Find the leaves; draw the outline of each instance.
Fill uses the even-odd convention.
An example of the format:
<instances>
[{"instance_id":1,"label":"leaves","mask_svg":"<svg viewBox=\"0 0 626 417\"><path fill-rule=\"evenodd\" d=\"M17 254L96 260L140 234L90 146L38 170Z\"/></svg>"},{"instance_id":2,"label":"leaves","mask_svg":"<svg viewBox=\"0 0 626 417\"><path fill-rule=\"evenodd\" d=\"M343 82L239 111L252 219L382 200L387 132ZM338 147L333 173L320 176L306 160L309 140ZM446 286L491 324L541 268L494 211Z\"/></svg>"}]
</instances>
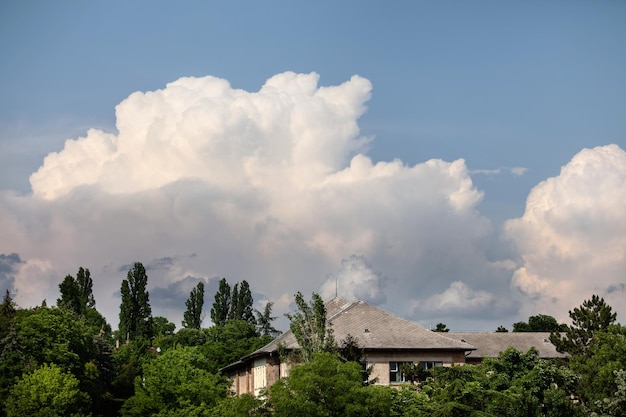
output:
<instances>
[{"instance_id":1,"label":"leaves","mask_svg":"<svg viewBox=\"0 0 626 417\"><path fill-rule=\"evenodd\" d=\"M308 362L312 361L315 353L320 352L331 352L336 348L332 329L326 327L326 309L321 297L317 294L313 292L310 304L307 303L299 291L295 296L295 300L298 310L294 315L286 314L290 321L290 328L300 347L300 354L303 361Z\"/></svg>"},{"instance_id":2,"label":"leaves","mask_svg":"<svg viewBox=\"0 0 626 417\"><path fill-rule=\"evenodd\" d=\"M204 282L199 282L195 288L191 292L189 298L186 302L186 310L184 313L184 318L182 322L182 327L187 328L200 329L203 319L202 313L204 302Z\"/></svg>"}]
</instances>

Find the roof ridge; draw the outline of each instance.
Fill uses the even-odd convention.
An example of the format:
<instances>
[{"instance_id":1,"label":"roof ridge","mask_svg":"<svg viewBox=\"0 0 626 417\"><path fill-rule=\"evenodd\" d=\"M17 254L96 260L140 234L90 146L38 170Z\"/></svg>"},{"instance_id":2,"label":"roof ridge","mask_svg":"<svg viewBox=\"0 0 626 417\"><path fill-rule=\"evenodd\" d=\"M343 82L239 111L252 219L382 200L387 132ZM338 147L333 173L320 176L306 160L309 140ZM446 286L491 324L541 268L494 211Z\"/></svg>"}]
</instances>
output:
<instances>
[{"instance_id":1,"label":"roof ridge","mask_svg":"<svg viewBox=\"0 0 626 417\"><path fill-rule=\"evenodd\" d=\"M345 300L347 303L343 306L334 314L328 317L327 318L327 322L331 322L334 318L353 307L359 303L368 304L360 300L350 301Z\"/></svg>"}]
</instances>

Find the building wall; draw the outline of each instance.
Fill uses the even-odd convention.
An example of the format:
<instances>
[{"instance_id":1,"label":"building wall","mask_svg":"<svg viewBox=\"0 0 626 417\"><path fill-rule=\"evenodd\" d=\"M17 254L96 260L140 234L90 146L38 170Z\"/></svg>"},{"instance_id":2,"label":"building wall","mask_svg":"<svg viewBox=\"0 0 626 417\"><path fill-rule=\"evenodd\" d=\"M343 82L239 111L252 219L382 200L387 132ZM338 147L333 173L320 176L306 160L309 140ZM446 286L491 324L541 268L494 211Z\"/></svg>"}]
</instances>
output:
<instances>
[{"instance_id":1,"label":"building wall","mask_svg":"<svg viewBox=\"0 0 626 417\"><path fill-rule=\"evenodd\" d=\"M397 351L376 351L366 353L365 358L367 365L372 367L372 372L369 379L378 378L377 384L384 385L390 385L389 374L389 362L411 362L416 364L420 362L442 362L444 366L451 366L465 363L465 356L463 352L458 352L416 351L411 352Z\"/></svg>"},{"instance_id":2,"label":"building wall","mask_svg":"<svg viewBox=\"0 0 626 417\"><path fill-rule=\"evenodd\" d=\"M279 361L279 356L275 355L264 358L259 358L251 363L243 365L236 371L232 371L226 376L233 381L232 390L237 395L248 393L258 395L263 389L268 388L281 378L287 376L291 367L298 365ZM364 358L373 369L370 378L378 378L377 384L384 385L390 385L389 374L389 362L442 362L444 366L451 366L465 363L465 352L445 351L425 351L371 351L366 353ZM255 382L255 374L257 377Z\"/></svg>"}]
</instances>

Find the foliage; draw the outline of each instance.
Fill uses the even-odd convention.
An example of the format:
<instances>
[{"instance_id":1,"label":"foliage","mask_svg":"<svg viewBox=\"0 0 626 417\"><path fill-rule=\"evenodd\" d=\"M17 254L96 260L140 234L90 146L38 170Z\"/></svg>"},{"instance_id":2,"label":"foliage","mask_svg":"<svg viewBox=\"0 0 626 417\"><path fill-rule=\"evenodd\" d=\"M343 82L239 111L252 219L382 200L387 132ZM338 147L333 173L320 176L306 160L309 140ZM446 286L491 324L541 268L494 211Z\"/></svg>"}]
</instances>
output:
<instances>
[{"instance_id":1,"label":"foliage","mask_svg":"<svg viewBox=\"0 0 626 417\"><path fill-rule=\"evenodd\" d=\"M216 407L211 410L211 416L220 417L268 417L272 415L270 411L266 406L265 401L250 394L243 394L239 396L230 396L220 401Z\"/></svg>"},{"instance_id":2,"label":"foliage","mask_svg":"<svg viewBox=\"0 0 626 417\"><path fill-rule=\"evenodd\" d=\"M59 416L89 416L89 396L79 389L79 382L71 373L65 372L58 366L54 364L45 364L36 369L32 373L26 374L14 385L6 402L5 408L7 417L39 416L44 417Z\"/></svg>"},{"instance_id":3,"label":"foliage","mask_svg":"<svg viewBox=\"0 0 626 417\"><path fill-rule=\"evenodd\" d=\"M160 316L155 316L152 321L153 323L153 330L155 336L170 336L174 335L174 330L175 332L176 325L168 320L167 318Z\"/></svg>"},{"instance_id":4,"label":"foliage","mask_svg":"<svg viewBox=\"0 0 626 417\"><path fill-rule=\"evenodd\" d=\"M544 332L565 331L567 327L565 324L559 324L555 318L548 315L540 314L538 315L530 316L528 322L518 322L513 324L513 332Z\"/></svg>"},{"instance_id":5,"label":"foliage","mask_svg":"<svg viewBox=\"0 0 626 417\"><path fill-rule=\"evenodd\" d=\"M136 339L123 344L113 352L112 357L115 377L113 381L113 393L115 397L124 399L128 398L134 394L134 382L136 377L142 375L143 366L151 360L155 353L150 348L150 344L148 340L144 338L136 338Z\"/></svg>"},{"instance_id":6,"label":"foliage","mask_svg":"<svg viewBox=\"0 0 626 417\"><path fill-rule=\"evenodd\" d=\"M290 328L300 347L299 352L301 357L304 362L311 362L315 353L320 352L330 352L335 350L335 345L333 331L327 325L326 309L322 299L318 294L313 293L310 304L307 303L299 291L295 296L295 300L298 310L295 314L286 314L290 321Z\"/></svg>"},{"instance_id":7,"label":"foliage","mask_svg":"<svg viewBox=\"0 0 626 417\"><path fill-rule=\"evenodd\" d=\"M230 309L231 301L231 289L228 283L225 278L222 278L219 283L219 288L215 295L215 300L212 307L211 312L211 318L214 324L219 326L225 324L228 319Z\"/></svg>"},{"instance_id":8,"label":"foliage","mask_svg":"<svg viewBox=\"0 0 626 417\"><path fill-rule=\"evenodd\" d=\"M433 331L438 332L449 332L450 330L445 323L437 323L436 327L433 330Z\"/></svg>"},{"instance_id":9,"label":"foliage","mask_svg":"<svg viewBox=\"0 0 626 417\"><path fill-rule=\"evenodd\" d=\"M175 411L175 415L200 415L200 411L216 406L220 399L226 397L229 385L224 378L207 371L210 365L206 357L195 347L185 347L166 351L145 365L143 371L143 376L135 379L135 395L127 400L122 409L122 416L170 415L170 411Z\"/></svg>"},{"instance_id":10,"label":"foliage","mask_svg":"<svg viewBox=\"0 0 626 417\"><path fill-rule=\"evenodd\" d=\"M573 355L580 354L586 354L588 346L593 337L596 332L605 330L616 321L616 313L612 313L612 308L601 298L594 294L590 300L585 300L581 306L568 313L572 321L572 325L568 326L563 335L560 331L553 332L550 336L550 340L556 347L559 352L566 352Z\"/></svg>"},{"instance_id":11,"label":"foliage","mask_svg":"<svg viewBox=\"0 0 626 417\"><path fill-rule=\"evenodd\" d=\"M272 316L273 302L269 301L265 304L263 312L256 310L255 311L257 331L263 336L277 337L281 332L272 326L272 322L278 317Z\"/></svg>"},{"instance_id":12,"label":"foliage","mask_svg":"<svg viewBox=\"0 0 626 417\"><path fill-rule=\"evenodd\" d=\"M214 326L204 331L206 342L199 348L207 357L211 366L208 369L212 372L216 372L220 369L261 347L271 341L270 336L261 336L257 333L255 325L242 320L230 320L223 326Z\"/></svg>"},{"instance_id":13,"label":"foliage","mask_svg":"<svg viewBox=\"0 0 626 417\"><path fill-rule=\"evenodd\" d=\"M68 274L59 286L61 297L57 302L58 307L70 309L79 315L84 315L87 309L94 309L96 304L93 294L93 281L90 275L90 270L80 267L78 272L76 278Z\"/></svg>"},{"instance_id":14,"label":"foliage","mask_svg":"<svg viewBox=\"0 0 626 417\"><path fill-rule=\"evenodd\" d=\"M144 267L141 263L137 262L127 275L127 279L122 281L121 290L121 300L119 319L119 336L124 340L132 340L138 337L152 338L153 334L153 329L151 312L151 308L149 302L149 294L146 289L148 277Z\"/></svg>"},{"instance_id":15,"label":"foliage","mask_svg":"<svg viewBox=\"0 0 626 417\"><path fill-rule=\"evenodd\" d=\"M498 326L498 327L495 332L500 332L504 333L508 332L508 329L506 327L502 326Z\"/></svg>"},{"instance_id":16,"label":"foliage","mask_svg":"<svg viewBox=\"0 0 626 417\"><path fill-rule=\"evenodd\" d=\"M594 406L596 411L590 414L595 417L603 417L607 416L622 417L626 416L626 370L621 369L614 372L615 381L614 379L615 392L609 396L601 400L595 401Z\"/></svg>"},{"instance_id":17,"label":"foliage","mask_svg":"<svg viewBox=\"0 0 626 417\"><path fill-rule=\"evenodd\" d=\"M199 282L195 288L190 293L189 299L186 302L186 309L182 323L183 328L189 328L200 329L203 320L202 313L204 302L204 282Z\"/></svg>"},{"instance_id":18,"label":"foliage","mask_svg":"<svg viewBox=\"0 0 626 417\"><path fill-rule=\"evenodd\" d=\"M231 298L231 304L229 309L228 320L241 320L255 324L255 318L252 307L253 303L253 299L248 282L244 280L239 284L234 285Z\"/></svg>"},{"instance_id":19,"label":"foliage","mask_svg":"<svg viewBox=\"0 0 626 417\"><path fill-rule=\"evenodd\" d=\"M619 325L612 325L604 331L596 332L588 345L586 355L575 355L570 358L570 365L573 371L580 375L581 379L578 389L578 393L582 400L590 404L607 398L614 394L618 389L615 372L626 369L626 327Z\"/></svg>"},{"instance_id":20,"label":"foliage","mask_svg":"<svg viewBox=\"0 0 626 417\"><path fill-rule=\"evenodd\" d=\"M316 353L313 361L304 364L293 368L288 377L283 378L269 388L269 401L274 411L274 415L278 417L303 416L307 417L326 416L384 416L389 415L391 406L391 389L384 387L380 390L373 387L363 387L362 382L361 366L354 362L342 362L332 353Z\"/></svg>"},{"instance_id":21,"label":"foliage","mask_svg":"<svg viewBox=\"0 0 626 417\"><path fill-rule=\"evenodd\" d=\"M53 363L59 365L64 371L68 371L80 378L83 374L83 365L94 357L94 349L93 340L86 327L72 311L56 308L40 308L24 311L20 318L16 323L17 336L22 347L24 355L28 358L25 366L27 371L31 370L28 364L33 367L47 363Z\"/></svg>"}]
</instances>

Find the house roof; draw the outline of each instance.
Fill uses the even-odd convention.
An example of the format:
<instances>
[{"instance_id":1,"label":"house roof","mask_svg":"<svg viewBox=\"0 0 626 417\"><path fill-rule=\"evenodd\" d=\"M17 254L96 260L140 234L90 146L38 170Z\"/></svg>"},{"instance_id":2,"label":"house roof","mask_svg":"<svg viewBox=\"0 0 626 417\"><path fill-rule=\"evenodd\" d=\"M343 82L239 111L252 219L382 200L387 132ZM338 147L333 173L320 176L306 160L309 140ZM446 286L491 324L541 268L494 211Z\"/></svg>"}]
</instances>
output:
<instances>
[{"instance_id":1,"label":"house roof","mask_svg":"<svg viewBox=\"0 0 626 417\"><path fill-rule=\"evenodd\" d=\"M477 358L498 357L500 352L504 351L509 347L513 347L523 352L527 352L531 347L535 347L539 353L539 357L544 359L553 358L563 358L568 356L566 354L557 352L556 347L549 341L550 333L548 332L447 332L446 336L458 341L464 341L473 345L476 349L467 356L469 358Z\"/></svg>"},{"instance_id":2,"label":"house roof","mask_svg":"<svg viewBox=\"0 0 626 417\"><path fill-rule=\"evenodd\" d=\"M360 347L366 350L383 349L391 350L420 349L470 351L475 349L471 344L446 337L442 334L425 329L417 324L384 311L361 301L350 301L340 298L335 298L325 304L327 312L327 321L334 334L335 341L339 343L349 334L357 340ZM294 349L299 347L293 333L289 330L265 346L241 359L242 360L277 351L280 344L287 349Z\"/></svg>"}]
</instances>

